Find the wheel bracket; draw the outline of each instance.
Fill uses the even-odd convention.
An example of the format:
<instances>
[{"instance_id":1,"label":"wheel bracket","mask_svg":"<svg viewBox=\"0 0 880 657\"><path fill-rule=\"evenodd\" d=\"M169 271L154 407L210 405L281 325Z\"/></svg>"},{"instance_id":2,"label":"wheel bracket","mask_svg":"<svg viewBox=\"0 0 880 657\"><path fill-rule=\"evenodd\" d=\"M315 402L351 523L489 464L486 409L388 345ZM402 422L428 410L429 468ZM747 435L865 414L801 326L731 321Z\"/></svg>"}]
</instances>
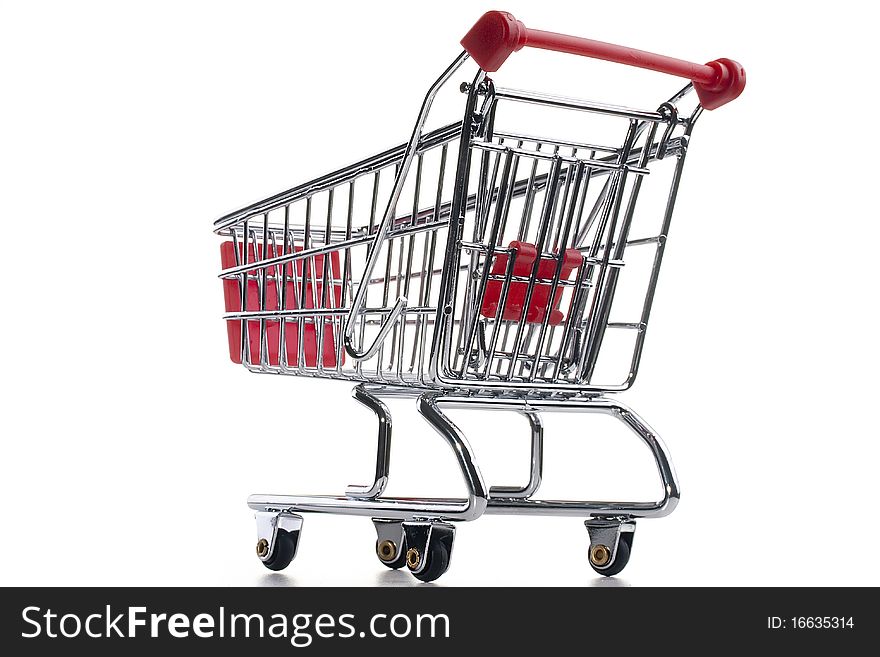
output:
<instances>
[{"instance_id":1,"label":"wheel bracket","mask_svg":"<svg viewBox=\"0 0 880 657\"><path fill-rule=\"evenodd\" d=\"M597 572L610 571L615 564L618 554L618 548L621 540L628 542L626 547L631 547L632 539L634 535L636 523L632 519L618 518L595 517L585 520L585 525L589 535L590 542L589 557L591 565Z\"/></svg>"},{"instance_id":2,"label":"wheel bracket","mask_svg":"<svg viewBox=\"0 0 880 657\"><path fill-rule=\"evenodd\" d=\"M396 520L373 518L372 521L377 534L377 555L381 562L387 566L396 563L406 551L406 538L402 522ZM383 547L384 544L393 546L393 553L388 553Z\"/></svg>"},{"instance_id":3,"label":"wheel bracket","mask_svg":"<svg viewBox=\"0 0 880 657\"><path fill-rule=\"evenodd\" d=\"M271 511L257 511L255 517L257 526L258 552L258 558L264 562L268 561L274 554L277 541L278 530L282 529L290 533L297 533L301 530L303 523L303 516L295 514Z\"/></svg>"},{"instance_id":4,"label":"wheel bracket","mask_svg":"<svg viewBox=\"0 0 880 657\"><path fill-rule=\"evenodd\" d=\"M414 574L419 574L425 570L428 560L424 557L430 553L433 542L439 542L444 544L451 559L455 530L454 525L439 521L416 521L401 523L405 537L405 544L407 548L406 566Z\"/></svg>"}]
</instances>

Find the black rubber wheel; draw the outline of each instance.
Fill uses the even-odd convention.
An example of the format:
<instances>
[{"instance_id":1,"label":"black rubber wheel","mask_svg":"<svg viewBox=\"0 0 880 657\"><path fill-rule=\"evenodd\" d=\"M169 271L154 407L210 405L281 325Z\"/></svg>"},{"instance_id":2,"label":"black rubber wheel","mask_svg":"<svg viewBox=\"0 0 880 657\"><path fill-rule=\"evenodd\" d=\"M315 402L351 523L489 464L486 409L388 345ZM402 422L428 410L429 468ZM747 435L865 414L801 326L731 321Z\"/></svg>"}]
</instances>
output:
<instances>
[{"instance_id":1,"label":"black rubber wheel","mask_svg":"<svg viewBox=\"0 0 880 657\"><path fill-rule=\"evenodd\" d=\"M269 559L262 561L263 565L268 569L274 571L280 571L286 568L291 562L295 556L299 536L299 532L289 532L282 529L278 529L276 539L274 552Z\"/></svg>"},{"instance_id":2,"label":"black rubber wheel","mask_svg":"<svg viewBox=\"0 0 880 657\"><path fill-rule=\"evenodd\" d=\"M423 582L430 582L436 580L446 572L449 566L450 553L447 547L442 541L437 541L432 543L427 555L426 556L427 562L425 568L419 573L412 573L416 578Z\"/></svg>"},{"instance_id":3,"label":"black rubber wheel","mask_svg":"<svg viewBox=\"0 0 880 657\"><path fill-rule=\"evenodd\" d=\"M620 573L626 566L630 557L631 549L632 533L629 533L629 536L625 538L625 535L621 535L617 547L617 552L614 563L609 568L600 569L593 565L591 560L590 564L597 573L604 576L611 577Z\"/></svg>"},{"instance_id":4,"label":"black rubber wheel","mask_svg":"<svg viewBox=\"0 0 880 657\"><path fill-rule=\"evenodd\" d=\"M395 570L403 567L406 563L406 549L405 545L399 546L397 547L398 553L396 557L393 561L387 562L378 557L379 542L377 539L376 546L377 558L381 564L390 569Z\"/></svg>"}]
</instances>

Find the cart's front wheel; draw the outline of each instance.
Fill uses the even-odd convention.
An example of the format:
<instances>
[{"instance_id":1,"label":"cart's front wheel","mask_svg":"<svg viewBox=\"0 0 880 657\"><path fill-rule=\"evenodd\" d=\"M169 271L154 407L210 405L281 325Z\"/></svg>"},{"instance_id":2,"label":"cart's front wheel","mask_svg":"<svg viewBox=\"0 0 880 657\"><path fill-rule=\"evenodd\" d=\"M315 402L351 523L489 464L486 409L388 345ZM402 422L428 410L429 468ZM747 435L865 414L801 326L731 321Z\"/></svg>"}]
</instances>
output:
<instances>
[{"instance_id":1,"label":"cart's front wheel","mask_svg":"<svg viewBox=\"0 0 880 657\"><path fill-rule=\"evenodd\" d=\"M426 549L427 554L421 554L417 548L410 548L405 555L406 564L414 576L422 582L430 582L436 580L446 572L449 566L450 557L449 548L441 541L432 541ZM422 560L427 560L422 571L415 572L422 564Z\"/></svg>"},{"instance_id":2,"label":"cart's front wheel","mask_svg":"<svg viewBox=\"0 0 880 657\"><path fill-rule=\"evenodd\" d=\"M299 535L299 531L290 532L279 528L277 532L273 554L267 559L262 561L263 565L267 568L274 571L280 571L286 568L292 561L296 554ZM257 552L259 557L261 548L267 550L268 546L262 546L262 539L257 546Z\"/></svg>"},{"instance_id":3,"label":"cart's front wheel","mask_svg":"<svg viewBox=\"0 0 880 657\"><path fill-rule=\"evenodd\" d=\"M395 542L386 538L385 540L377 540L376 545L376 554L382 564L390 569L398 569L402 567L406 564L406 552L405 545L399 545Z\"/></svg>"}]
</instances>

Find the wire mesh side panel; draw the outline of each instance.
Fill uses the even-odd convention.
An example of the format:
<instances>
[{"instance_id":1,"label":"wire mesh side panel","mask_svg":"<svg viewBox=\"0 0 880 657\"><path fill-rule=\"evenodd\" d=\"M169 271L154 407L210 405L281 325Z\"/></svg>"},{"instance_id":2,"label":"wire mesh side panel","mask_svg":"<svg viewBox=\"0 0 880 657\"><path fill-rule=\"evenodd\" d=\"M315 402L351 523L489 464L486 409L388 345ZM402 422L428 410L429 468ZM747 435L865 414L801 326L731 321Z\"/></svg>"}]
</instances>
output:
<instances>
[{"instance_id":1,"label":"wire mesh side panel","mask_svg":"<svg viewBox=\"0 0 880 657\"><path fill-rule=\"evenodd\" d=\"M375 357L356 363L345 352L342 337L351 305L400 167L404 146L398 147L260 202L217 221L214 230L226 239L221 246L223 284L231 359L253 371L408 385L429 385L427 367L454 181L450 169L455 161L461 129L459 122L424 135L396 207L394 224L380 247L381 264L368 282L367 300L354 328L361 344L375 337L397 298L404 295L410 302Z\"/></svg>"},{"instance_id":2,"label":"wire mesh side panel","mask_svg":"<svg viewBox=\"0 0 880 657\"><path fill-rule=\"evenodd\" d=\"M418 155L412 165L396 209L393 227L380 246L379 265L368 282L365 305L357 317L354 331L357 345L371 344L379 333L397 299L404 297L407 302L404 310L382 342L374 357L358 362L356 369L358 378L384 384L427 386L434 385L428 369L436 315L444 252L446 247L452 197L454 192L454 169L460 134L429 151Z\"/></svg>"},{"instance_id":3,"label":"wire mesh side panel","mask_svg":"<svg viewBox=\"0 0 880 657\"><path fill-rule=\"evenodd\" d=\"M495 101L484 121L485 129L471 140L468 183L477 200L461 217L462 240L456 251L455 280L450 289L452 312L446 325L438 370L444 384L488 388L541 390L619 390L631 386L636 374L689 133L688 120L680 119L671 104L654 113L603 106L598 113L579 107L579 121L570 124L545 118L527 118L528 132L501 125L505 114L497 107L516 103ZM568 128L576 131L577 139L542 136ZM543 104L530 97L530 106Z\"/></svg>"}]
</instances>

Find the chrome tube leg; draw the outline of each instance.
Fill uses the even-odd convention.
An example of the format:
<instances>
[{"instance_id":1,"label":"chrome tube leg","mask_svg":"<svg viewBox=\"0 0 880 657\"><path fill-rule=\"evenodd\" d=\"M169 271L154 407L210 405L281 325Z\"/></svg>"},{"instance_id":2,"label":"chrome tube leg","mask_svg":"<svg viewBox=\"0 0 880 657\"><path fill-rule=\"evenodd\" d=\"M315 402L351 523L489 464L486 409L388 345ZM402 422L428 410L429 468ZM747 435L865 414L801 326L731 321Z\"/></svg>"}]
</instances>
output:
<instances>
[{"instance_id":1,"label":"chrome tube leg","mask_svg":"<svg viewBox=\"0 0 880 657\"><path fill-rule=\"evenodd\" d=\"M440 409L438 403L439 393L424 393L418 399L418 409L420 413L428 422L447 442L454 451L468 491L467 508L456 516L456 520L470 521L476 519L482 515L488 504L488 494L483 478L473 458L473 452L463 433Z\"/></svg>"},{"instance_id":2,"label":"chrome tube leg","mask_svg":"<svg viewBox=\"0 0 880 657\"><path fill-rule=\"evenodd\" d=\"M350 485L346 488L345 495L350 498L367 500L377 498L384 490L388 481L390 466L391 432L392 428L390 412L384 403L365 389L362 384L353 388L352 397L371 410L376 414L379 423L377 455L374 481L372 485Z\"/></svg>"},{"instance_id":3,"label":"chrome tube leg","mask_svg":"<svg viewBox=\"0 0 880 657\"><path fill-rule=\"evenodd\" d=\"M676 507L680 499L680 490L676 475L667 449L662 440L650 426L630 408L615 400L609 404L612 414L627 425L632 431L638 435L651 451L663 486L663 497L654 516L659 517L670 514Z\"/></svg>"},{"instance_id":4,"label":"chrome tube leg","mask_svg":"<svg viewBox=\"0 0 880 657\"><path fill-rule=\"evenodd\" d=\"M524 487L504 486L491 486L489 492L490 498L528 498L537 492L542 480L543 460L543 424L540 417L536 412L528 411L520 412L529 421L531 432L531 446L530 475L528 483Z\"/></svg>"},{"instance_id":5,"label":"chrome tube leg","mask_svg":"<svg viewBox=\"0 0 880 657\"><path fill-rule=\"evenodd\" d=\"M659 436L633 411L619 401L600 397L581 399L531 399L526 402L522 400L457 394L441 396L441 393L433 393L434 405L440 404L447 408L469 409L502 410L536 414L545 412L596 413L614 416L636 434L649 449L654 459L663 488L663 495L659 500L650 502L616 501L536 500L531 497L506 494L502 496L494 495L489 498L487 512L491 514L615 517L635 518L640 517L662 517L671 513L678 504L680 492L675 473L665 446ZM537 455L542 455L542 441L538 441L539 425L534 425L533 438ZM540 474L541 457L533 460L535 474Z\"/></svg>"},{"instance_id":6,"label":"chrome tube leg","mask_svg":"<svg viewBox=\"0 0 880 657\"><path fill-rule=\"evenodd\" d=\"M450 521L470 521L482 516L488 505L488 493L481 474L474 460L470 446L459 428L454 425L438 407L437 392L421 394L418 405L419 412L447 442L454 452L467 488L467 498L426 498L422 499L378 497L366 499L320 495L273 495L255 494L248 497L248 505L254 510L260 512L295 514L302 512L334 513L400 521L421 521L426 519Z\"/></svg>"}]
</instances>

